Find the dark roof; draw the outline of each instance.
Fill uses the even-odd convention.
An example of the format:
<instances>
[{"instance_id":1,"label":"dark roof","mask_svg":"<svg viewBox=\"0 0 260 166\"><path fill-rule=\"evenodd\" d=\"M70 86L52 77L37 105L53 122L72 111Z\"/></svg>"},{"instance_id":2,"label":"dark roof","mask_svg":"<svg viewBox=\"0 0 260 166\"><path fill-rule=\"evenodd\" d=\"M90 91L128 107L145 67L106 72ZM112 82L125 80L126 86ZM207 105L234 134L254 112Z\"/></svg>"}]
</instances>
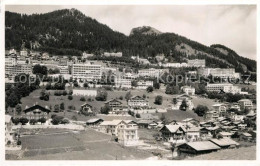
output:
<instances>
[{"instance_id":1,"label":"dark roof","mask_svg":"<svg viewBox=\"0 0 260 166\"><path fill-rule=\"evenodd\" d=\"M118 102L122 104L122 102L116 99L113 99L104 103L107 104L111 102Z\"/></svg>"},{"instance_id":2,"label":"dark roof","mask_svg":"<svg viewBox=\"0 0 260 166\"><path fill-rule=\"evenodd\" d=\"M32 111L36 109L39 109L44 112L49 112L47 113L52 112L50 110L46 108L39 105L35 105L33 106L28 108L23 111L26 113Z\"/></svg>"},{"instance_id":3,"label":"dark roof","mask_svg":"<svg viewBox=\"0 0 260 166\"><path fill-rule=\"evenodd\" d=\"M84 106L88 106L92 108L92 106L90 104L86 103L84 104L82 104L81 107Z\"/></svg>"}]
</instances>

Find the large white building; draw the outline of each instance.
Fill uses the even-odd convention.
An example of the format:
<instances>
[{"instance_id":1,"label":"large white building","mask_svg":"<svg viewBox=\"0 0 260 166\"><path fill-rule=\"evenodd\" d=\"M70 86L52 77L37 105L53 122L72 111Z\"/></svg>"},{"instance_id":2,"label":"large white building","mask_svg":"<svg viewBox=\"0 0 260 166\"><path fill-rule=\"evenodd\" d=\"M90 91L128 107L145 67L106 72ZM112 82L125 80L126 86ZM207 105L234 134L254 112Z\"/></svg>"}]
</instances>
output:
<instances>
[{"instance_id":1,"label":"large white building","mask_svg":"<svg viewBox=\"0 0 260 166\"><path fill-rule=\"evenodd\" d=\"M149 105L149 101L148 101L142 97L138 96L134 96L128 101L128 105L131 107L148 107Z\"/></svg>"},{"instance_id":2,"label":"large white building","mask_svg":"<svg viewBox=\"0 0 260 166\"><path fill-rule=\"evenodd\" d=\"M150 69L142 69L138 71L138 75L142 77L152 77L157 78L162 74L168 70L162 69L148 68Z\"/></svg>"},{"instance_id":3,"label":"large white building","mask_svg":"<svg viewBox=\"0 0 260 166\"><path fill-rule=\"evenodd\" d=\"M163 64L158 64L161 66L166 67L175 68L188 67L188 64L186 63L167 63Z\"/></svg>"},{"instance_id":4,"label":"large white building","mask_svg":"<svg viewBox=\"0 0 260 166\"><path fill-rule=\"evenodd\" d=\"M235 72L235 69L233 68L199 68L197 71L198 74L202 76L207 76L212 75L213 77L228 78L240 78L240 74Z\"/></svg>"},{"instance_id":5,"label":"large white building","mask_svg":"<svg viewBox=\"0 0 260 166\"><path fill-rule=\"evenodd\" d=\"M188 60L188 66L191 67L205 67L205 59L191 59L193 60Z\"/></svg>"},{"instance_id":6,"label":"large white building","mask_svg":"<svg viewBox=\"0 0 260 166\"><path fill-rule=\"evenodd\" d=\"M135 88L140 89L146 89L150 86L154 87L153 86L153 81L145 81L141 80L143 81L138 81L137 83L137 87Z\"/></svg>"},{"instance_id":7,"label":"large white building","mask_svg":"<svg viewBox=\"0 0 260 166\"><path fill-rule=\"evenodd\" d=\"M118 142L123 145L126 146L134 146L139 144L138 129L138 128L137 124L132 121L127 123L128 122L122 121L118 126L117 131L118 129Z\"/></svg>"},{"instance_id":8,"label":"large white building","mask_svg":"<svg viewBox=\"0 0 260 166\"><path fill-rule=\"evenodd\" d=\"M122 57L122 52L115 52L117 53L111 52L112 53L108 52L104 52L104 56L108 57L112 56L117 57Z\"/></svg>"},{"instance_id":9,"label":"large white building","mask_svg":"<svg viewBox=\"0 0 260 166\"><path fill-rule=\"evenodd\" d=\"M80 63L76 64L73 64L72 68L72 72L73 78L85 79L90 80L96 80L101 79L101 65L99 65L91 63Z\"/></svg>"},{"instance_id":10,"label":"large white building","mask_svg":"<svg viewBox=\"0 0 260 166\"><path fill-rule=\"evenodd\" d=\"M240 94L241 92L241 88L237 86L232 85L234 84L226 83L220 83L218 84L207 84L206 89L208 90L206 91L213 92L217 92L224 91L225 93L229 93L236 94L236 93Z\"/></svg>"}]
</instances>

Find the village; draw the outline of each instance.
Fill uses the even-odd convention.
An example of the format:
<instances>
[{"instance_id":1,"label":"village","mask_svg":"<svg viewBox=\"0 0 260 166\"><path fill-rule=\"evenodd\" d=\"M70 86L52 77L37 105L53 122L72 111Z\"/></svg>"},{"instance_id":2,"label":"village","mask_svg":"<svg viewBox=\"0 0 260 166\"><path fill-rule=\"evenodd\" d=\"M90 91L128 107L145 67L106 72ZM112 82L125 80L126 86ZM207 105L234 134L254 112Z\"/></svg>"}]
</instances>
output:
<instances>
[{"instance_id":1,"label":"village","mask_svg":"<svg viewBox=\"0 0 260 166\"><path fill-rule=\"evenodd\" d=\"M205 59L188 59L182 63L171 63L162 55L157 55L154 60L134 56L125 60L121 52L105 52L101 55L96 55L84 52L81 57L73 56L60 56L52 55L46 52L38 52L23 48L19 50L6 50L5 61L6 104L5 129L6 159L13 159L59 159L101 159L117 160L140 159L185 159L210 153L217 153L231 149L255 148L256 144L256 82L245 78L233 68L217 68L207 67Z\"/></svg>"}]
</instances>

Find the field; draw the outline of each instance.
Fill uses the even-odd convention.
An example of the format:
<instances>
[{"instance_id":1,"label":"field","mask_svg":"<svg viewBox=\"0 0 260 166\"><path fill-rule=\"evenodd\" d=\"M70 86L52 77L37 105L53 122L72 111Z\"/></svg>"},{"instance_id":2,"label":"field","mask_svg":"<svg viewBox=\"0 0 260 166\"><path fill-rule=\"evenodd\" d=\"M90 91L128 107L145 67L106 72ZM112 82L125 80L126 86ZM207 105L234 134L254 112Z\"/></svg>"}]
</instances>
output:
<instances>
[{"instance_id":1,"label":"field","mask_svg":"<svg viewBox=\"0 0 260 166\"><path fill-rule=\"evenodd\" d=\"M91 104L93 106L94 110L99 111L102 106L104 106L104 101L97 101L92 97L93 101L80 101L81 96L73 96L73 100L68 100L67 96L53 96L53 90L50 90L50 97L49 101L40 100L39 97L41 90L42 89L38 89L33 92L28 96L21 99L22 109L23 109L27 106L31 106L37 103L42 106L52 107L52 110L54 110L54 106L63 102L65 106L65 111L58 114L67 118L72 119L73 115L77 117L77 120L84 121L95 117L91 117L82 115L78 115L77 111L79 111L82 104L87 103ZM141 96L146 95L149 102L150 106L157 108L162 108L166 109L170 107L172 103L172 99L178 95L169 95L164 93L165 87L162 85L160 90L155 90L151 93L147 93L146 90L131 90L132 96L139 95ZM167 117L171 120L181 120L186 118L190 118L201 119L197 115L190 111L182 112L177 110L175 111L171 111L166 113ZM208 106L210 110L213 104L215 104L214 100L203 98L197 96L193 96L192 99L195 107L200 104ZM121 96L124 98L127 92L128 91L121 91L116 90L112 91L108 91L107 101L113 99L118 98ZM158 105L154 104L154 100L157 95L161 95L163 97L163 101L162 105ZM72 105L77 108L74 110L68 110L68 106ZM125 99L121 100L124 106L128 104ZM96 116L103 118L110 120L116 117L110 117L108 118L100 116ZM120 117L120 119L134 119L130 117ZM160 118L161 112L155 115L158 115ZM86 99L91 98L86 96L85 96Z\"/></svg>"},{"instance_id":2,"label":"field","mask_svg":"<svg viewBox=\"0 0 260 166\"><path fill-rule=\"evenodd\" d=\"M52 131L45 130L37 135L21 136L22 146L22 150L19 155L10 154L6 155L6 159L10 159L11 160L15 159L30 160L123 160L127 159L132 160L145 159L152 156L152 154L148 152L131 147L124 147L113 141L111 141L111 136L103 133L97 132L91 129L87 129L86 131L79 132L67 131L55 133ZM18 159L17 156L21 156Z\"/></svg>"}]
</instances>

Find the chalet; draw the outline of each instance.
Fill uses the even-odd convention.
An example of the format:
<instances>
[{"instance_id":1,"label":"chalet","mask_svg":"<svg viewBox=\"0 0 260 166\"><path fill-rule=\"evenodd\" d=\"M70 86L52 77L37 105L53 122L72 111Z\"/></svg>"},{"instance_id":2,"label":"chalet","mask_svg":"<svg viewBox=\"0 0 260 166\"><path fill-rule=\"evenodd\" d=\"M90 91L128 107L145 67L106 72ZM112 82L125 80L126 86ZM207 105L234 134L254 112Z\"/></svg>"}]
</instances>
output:
<instances>
[{"instance_id":1,"label":"chalet","mask_svg":"<svg viewBox=\"0 0 260 166\"><path fill-rule=\"evenodd\" d=\"M115 107L121 107L122 106L122 102L116 99L113 99L111 100L104 103L107 104L112 108Z\"/></svg>"},{"instance_id":2,"label":"chalet","mask_svg":"<svg viewBox=\"0 0 260 166\"><path fill-rule=\"evenodd\" d=\"M85 103L86 104L82 104L80 109L81 109L82 112L88 114L92 114L93 113L92 108L93 107L89 104Z\"/></svg>"},{"instance_id":3,"label":"chalet","mask_svg":"<svg viewBox=\"0 0 260 166\"><path fill-rule=\"evenodd\" d=\"M93 119L89 119L86 123L86 125L90 126L94 126L92 127L97 126L103 122L104 120L99 118L95 118Z\"/></svg>"},{"instance_id":4,"label":"chalet","mask_svg":"<svg viewBox=\"0 0 260 166\"><path fill-rule=\"evenodd\" d=\"M121 124L123 122L127 124L135 124L137 123L131 120L113 120L111 121L104 121L101 123L100 124L100 130L104 132L104 133L108 133L114 135L116 135L117 137L118 133L118 128L119 124Z\"/></svg>"},{"instance_id":5,"label":"chalet","mask_svg":"<svg viewBox=\"0 0 260 166\"><path fill-rule=\"evenodd\" d=\"M150 128L148 129L155 128L158 124L158 123L152 120L139 120L137 123L140 129L141 128Z\"/></svg>"},{"instance_id":6,"label":"chalet","mask_svg":"<svg viewBox=\"0 0 260 166\"><path fill-rule=\"evenodd\" d=\"M200 138L200 128L198 127L187 127L186 130L186 137L187 141L198 141Z\"/></svg>"},{"instance_id":7,"label":"chalet","mask_svg":"<svg viewBox=\"0 0 260 166\"><path fill-rule=\"evenodd\" d=\"M188 110L192 110L194 107L193 103L191 99L192 99L189 95L183 94L178 96L173 100L176 100L176 104L175 102L172 106L173 111L174 110L179 110L180 107L183 101L185 101L188 106L187 110L188 108Z\"/></svg>"},{"instance_id":8,"label":"chalet","mask_svg":"<svg viewBox=\"0 0 260 166\"><path fill-rule=\"evenodd\" d=\"M160 131L162 135L162 136L165 140L169 142L183 143L187 140L185 140L186 129L181 125L166 125L160 129Z\"/></svg>"},{"instance_id":9,"label":"chalet","mask_svg":"<svg viewBox=\"0 0 260 166\"><path fill-rule=\"evenodd\" d=\"M190 86L184 86L180 88L182 89L181 90L187 95L195 95L195 88Z\"/></svg>"},{"instance_id":10,"label":"chalet","mask_svg":"<svg viewBox=\"0 0 260 166\"><path fill-rule=\"evenodd\" d=\"M218 104L216 104L212 105L214 111L218 113L220 117L221 117L225 116L227 108L227 105L226 105L222 103Z\"/></svg>"},{"instance_id":11,"label":"chalet","mask_svg":"<svg viewBox=\"0 0 260 166\"><path fill-rule=\"evenodd\" d=\"M143 97L137 96L135 96L131 98L128 102L128 105L131 107L135 107L133 108L138 107L136 108L141 107L149 107L149 101L145 100Z\"/></svg>"},{"instance_id":12,"label":"chalet","mask_svg":"<svg viewBox=\"0 0 260 166\"><path fill-rule=\"evenodd\" d=\"M238 103L240 106L241 110L249 109L249 110L253 108L253 104L251 100L247 99L242 99L238 101Z\"/></svg>"},{"instance_id":13,"label":"chalet","mask_svg":"<svg viewBox=\"0 0 260 166\"><path fill-rule=\"evenodd\" d=\"M210 141L218 146L222 148L234 148L238 146L240 146L238 145L240 144L235 141L229 138L224 138L220 139L211 139Z\"/></svg>"},{"instance_id":14,"label":"chalet","mask_svg":"<svg viewBox=\"0 0 260 166\"><path fill-rule=\"evenodd\" d=\"M207 120L214 120L212 121L217 120L217 117L218 119L220 115L219 112L211 110L212 111L207 111L204 115L204 119Z\"/></svg>"},{"instance_id":15,"label":"chalet","mask_svg":"<svg viewBox=\"0 0 260 166\"><path fill-rule=\"evenodd\" d=\"M41 118L43 118L48 119L49 117L49 113L51 112L49 108L47 107L48 106L44 107L41 106L37 104L33 106L28 108L27 105L21 116L26 118L30 120L30 119L34 119L37 120Z\"/></svg>"},{"instance_id":16,"label":"chalet","mask_svg":"<svg viewBox=\"0 0 260 166\"><path fill-rule=\"evenodd\" d=\"M240 140L244 140L248 141L252 139L252 135L248 133L242 133L240 136Z\"/></svg>"},{"instance_id":17,"label":"chalet","mask_svg":"<svg viewBox=\"0 0 260 166\"><path fill-rule=\"evenodd\" d=\"M202 140L207 140L211 138L215 135L216 135L217 131L219 128L220 127L215 126L217 127L204 127L200 128L200 136Z\"/></svg>"},{"instance_id":18,"label":"chalet","mask_svg":"<svg viewBox=\"0 0 260 166\"><path fill-rule=\"evenodd\" d=\"M213 143L209 141L199 141L197 142L189 142L182 144L178 146L178 150L182 153L196 154L200 154L207 153L219 150L220 149L221 149L220 147Z\"/></svg>"},{"instance_id":19,"label":"chalet","mask_svg":"<svg viewBox=\"0 0 260 166\"><path fill-rule=\"evenodd\" d=\"M233 134L229 132L220 132L219 131L218 136L221 136L223 138L231 138L231 137Z\"/></svg>"}]
</instances>

